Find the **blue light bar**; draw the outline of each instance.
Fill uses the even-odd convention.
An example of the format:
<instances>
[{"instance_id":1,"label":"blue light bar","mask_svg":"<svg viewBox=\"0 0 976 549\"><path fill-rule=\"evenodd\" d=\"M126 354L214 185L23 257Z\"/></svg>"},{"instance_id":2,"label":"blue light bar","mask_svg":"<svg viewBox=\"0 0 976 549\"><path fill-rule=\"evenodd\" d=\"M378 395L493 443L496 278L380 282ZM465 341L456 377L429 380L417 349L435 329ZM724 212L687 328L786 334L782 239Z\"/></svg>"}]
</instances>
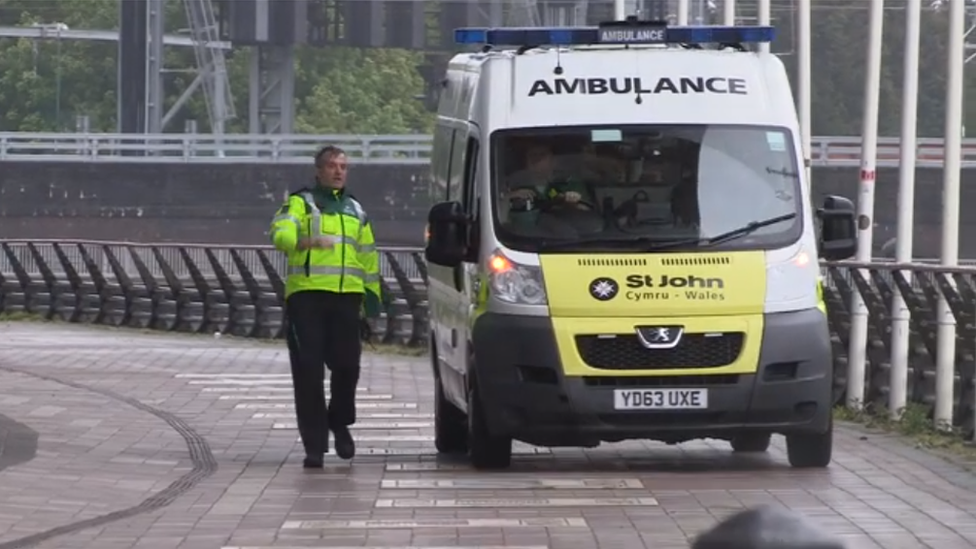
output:
<instances>
[{"instance_id":1,"label":"blue light bar","mask_svg":"<svg viewBox=\"0 0 976 549\"><path fill-rule=\"evenodd\" d=\"M738 44L772 42L775 37L775 28L770 26L697 26L669 27L659 24L635 24L612 23L591 27L522 27L500 28L455 28L455 43L466 45L516 46L540 46L549 45L558 46L612 44Z\"/></svg>"}]
</instances>

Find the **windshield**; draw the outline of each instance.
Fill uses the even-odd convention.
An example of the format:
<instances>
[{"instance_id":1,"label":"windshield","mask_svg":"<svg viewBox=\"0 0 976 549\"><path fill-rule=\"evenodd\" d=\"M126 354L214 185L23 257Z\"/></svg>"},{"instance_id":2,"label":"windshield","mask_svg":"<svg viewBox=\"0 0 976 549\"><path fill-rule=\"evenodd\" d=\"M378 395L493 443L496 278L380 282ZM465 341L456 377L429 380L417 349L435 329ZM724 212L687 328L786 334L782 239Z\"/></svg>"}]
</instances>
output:
<instances>
[{"instance_id":1,"label":"windshield","mask_svg":"<svg viewBox=\"0 0 976 549\"><path fill-rule=\"evenodd\" d=\"M497 236L504 245L522 251L607 251L669 249L762 249L786 246L801 236L802 208L797 164L790 132L781 128L746 126L689 125L635 126L589 126L499 130L492 135L493 175L493 203Z\"/></svg>"}]
</instances>

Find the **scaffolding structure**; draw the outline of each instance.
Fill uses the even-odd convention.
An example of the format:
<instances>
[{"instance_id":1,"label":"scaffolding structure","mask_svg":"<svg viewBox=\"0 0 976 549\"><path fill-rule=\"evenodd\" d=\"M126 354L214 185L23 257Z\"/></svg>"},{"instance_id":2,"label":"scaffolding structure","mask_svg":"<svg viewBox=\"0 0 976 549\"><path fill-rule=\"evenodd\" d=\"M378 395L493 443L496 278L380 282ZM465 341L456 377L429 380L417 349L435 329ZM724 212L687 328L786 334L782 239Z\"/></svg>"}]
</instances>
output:
<instances>
[{"instance_id":1,"label":"scaffolding structure","mask_svg":"<svg viewBox=\"0 0 976 549\"><path fill-rule=\"evenodd\" d=\"M972 0L965 0L966 4L968 24L964 36L965 43L964 44L964 62L967 64L976 57L976 42L971 41L974 39L973 33L976 28L976 3Z\"/></svg>"},{"instance_id":2,"label":"scaffolding structure","mask_svg":"<svg viewBox=\"0 0 976 549\"><path fill-rule=\"evenodd\" d=\"M294 46L270 45L256 45L252 49L249 77L249 133L254 134L290 134L294 132L295 105L294 89L295 73L295 55Z\"/></svg>"},{"instance_id":3,"label":"scaffolding structure","mask_svg":"<svg viewBox=\"0 0 976 549\"><path fill-rule=\"evenodd\" d=\"M236 115L224 51L229 48L226 42L220 40L219 28L212 0L182 0L188 25L188 40L194 51L196 64L194 78L169 109L165 109L162 79L166 69L164 65L165 23L165 0L145 0L147 45L145 59L145 127L147 133L162 133L180 110L198 90L203 94L211 133L220 135L225 133L227 122L233 119ZM122 21L123 25L132 22Z\"/></svg>"},{"instance_id":4,"label":"scaffolding structure","mask_svg":"<svg viewBox=\"0 0 976 549\"><path fill-rule=\"evenodd\" d=\"M197 67L197 78L205 100L212 134L224 134L226 123L236 117L235 106L223 50L213 46L220 42L220 30L212 0L183 0L191 37L194 43L194 49Z\"/></svg>"}]
</instances>

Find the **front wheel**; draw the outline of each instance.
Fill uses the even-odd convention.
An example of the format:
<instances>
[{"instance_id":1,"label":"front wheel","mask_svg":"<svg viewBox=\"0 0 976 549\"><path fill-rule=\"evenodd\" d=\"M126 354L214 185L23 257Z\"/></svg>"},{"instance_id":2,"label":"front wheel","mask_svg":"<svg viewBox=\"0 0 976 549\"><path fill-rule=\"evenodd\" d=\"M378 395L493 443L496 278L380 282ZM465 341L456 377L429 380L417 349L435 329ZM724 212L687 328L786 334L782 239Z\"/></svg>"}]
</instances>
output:
<instances>
[{"instance_id":1,"label":"front wheel","mask_svg":"<svg viewBox=\"0 0 976 549\"><path fill-rule=\"evenodd\" d=\"M787 455L790 465L795 468L824 468L828 466L832 459L833 423L831 419L825 432L821 433L805 433L786 436Z\"/></svg>"},{"instance_id":2,"label":"front wheel","mask_svg":"<svg viewBox=\"0 0 976 549\"><path fill-rule=\"evenodd\" d=\"M447 454L464 453L468 450L468 442L467 421L465 415L447 399L439 377L435 381L435 410L434 417L435 439L435 446L438 452Z\"/></svg>"},{"instance_id":3,"label":"front wheel","mask_svg":"<svg viewBox=\"0 0 976 549\"><path fill-rule=\"evenodd\" d=\"M471 463L477 469L505 469L511 465L512 449L512 438L490 434L487 426L485 406L479 394L476 378L472 375L468 390L468 429L467 436L468 452Z\"/></svg>"}]
</instances>

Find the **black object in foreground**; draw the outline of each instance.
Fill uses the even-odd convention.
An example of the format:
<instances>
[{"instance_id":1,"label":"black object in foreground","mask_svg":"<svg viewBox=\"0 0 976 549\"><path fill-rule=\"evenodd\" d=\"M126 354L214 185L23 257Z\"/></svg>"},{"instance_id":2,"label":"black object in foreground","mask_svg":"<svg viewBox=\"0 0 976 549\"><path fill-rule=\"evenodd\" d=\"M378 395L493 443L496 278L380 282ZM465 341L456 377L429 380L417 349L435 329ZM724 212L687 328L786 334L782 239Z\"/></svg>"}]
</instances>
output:
<instances>
[{"instance_id":1,"label":"black object in foreground","mask_svg":"<svg viewBox=\"0 0 976 549\"><path fill-rule=\"evenodd\" d=\"M702 534L693 542L691 549L846 549L845 544L840 540L825 533L818 527L802 516L785 509L763 506L741 512L728 518L709 531Z\"/></svg>"}]
</instances>

